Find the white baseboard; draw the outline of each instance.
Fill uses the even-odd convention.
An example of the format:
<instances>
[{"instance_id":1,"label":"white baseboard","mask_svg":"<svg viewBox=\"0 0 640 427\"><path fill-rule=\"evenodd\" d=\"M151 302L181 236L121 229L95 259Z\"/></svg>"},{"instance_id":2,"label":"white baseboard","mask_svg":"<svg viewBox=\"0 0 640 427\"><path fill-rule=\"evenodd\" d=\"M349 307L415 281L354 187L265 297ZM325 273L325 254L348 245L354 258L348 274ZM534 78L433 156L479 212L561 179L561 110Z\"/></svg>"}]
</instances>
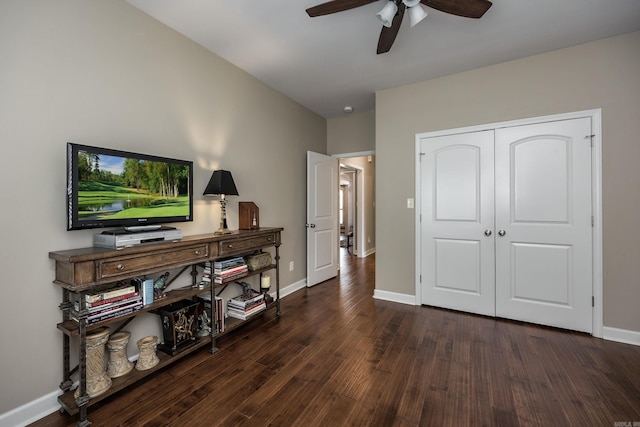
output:
<instances>
[{"instance_id":1,"label":"white baseboard","mask_svg":"<svg viewBox=\"0 0 640 427\"><path fill-rule=\"evenodd\" d=\"M367 257L375 253L376 252L375 248L371 248L370 250L364 251L363 258Z\"/></svg>"},{"instance_id":2,"label":"white baseboard","mask_svg":"<svg viewBox=\"0 0 640 427\"><path fill-rule=\"evenodd\" d=\"M603 329L603 339L629 344L640 346L640 332L636 331L620 329L611 327L606 327L606 325Z\"/></svg>"},{"instance_id":3,"label":"white baseboard","mask_svg":"<svg viewBox=\"0 0 640 427\"><path fill-rule=\"evenodd\" d=\"M297 291L306 287L306 278L285 287L280 289L280 297L283 298ZM271 295L275 298L275 293Z\"/></svg>"},{"instance_id":4,"label":"white baseboard","mask_svg":"<svg viewBox=\"0 0 640 427\"><path fill-rule=\"evenodd\" d=\"M56 411L60 408L57 398L61 391L57 390L12 410L0 415L0 427L22 427L32 423Z\"/></svg>"},{"instance_id":5,"label":"white baseboard","mask_svg":"<svg viewBox=\"0 0 640 427\"><path fill-rule=\"evenodd\" d=\"M49 415L59 410L60 406L56 397L62 393L59 389L50 393L0 415L0 427L23 427ZM306 278L280 289L280 297L283 298L297 291L306 287ZM137 359L136 355L129 358L133 361ZM272 295L275 299L275 290Z\"/></svg>"},{"instance_id":6,"label":"white baseboard","mask_svg":"<svg viewBox=\"0 0 640 427\"><path fill-rule=\"evenodd\" d=\"M603 339L640 346L640 332L636 331L620 329L611 327L603 327ZM418 305L415 300L415 296L411 295L403 294L375 289L373 297L376 299L412 305Z\"/></svg>"},{"instance_id":7,"label":"white baseboard","mask_svg":"<svg viewBox=\"0 0 640 427\"><path fill-rule=\"evenodd\" d=\"M394 302L406 304L411 305L416 305L416 297L413 295L404 294L386 291L375 289L373 297L376 299Z\"/></svg>"}]
</instances>

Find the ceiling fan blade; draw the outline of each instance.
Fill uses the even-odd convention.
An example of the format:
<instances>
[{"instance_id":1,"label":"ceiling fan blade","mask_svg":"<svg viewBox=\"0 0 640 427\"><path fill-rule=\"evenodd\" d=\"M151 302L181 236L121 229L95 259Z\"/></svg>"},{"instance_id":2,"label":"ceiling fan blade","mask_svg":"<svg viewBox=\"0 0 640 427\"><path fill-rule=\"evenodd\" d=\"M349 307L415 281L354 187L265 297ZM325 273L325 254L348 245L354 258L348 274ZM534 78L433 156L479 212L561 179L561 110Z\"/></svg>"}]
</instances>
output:
<instances>
[{"instance_id":1,"label":"ceiling fan blade","mask_svg":"<svg viewBox=\"0 0 640 427\"><path fill-rule=\"evenodd\" d=\"M421 3L427 6L443 12L469 18L473 18L477 19L482 17L487 10L493 5L489 0L421 0Z\"/></svg>"},{"instance_id":2,"label":"ceiling fan blade","mask_svg":"<svg viewBox=\"0 0 640 427\"><path fill-rule=\"evenodd\" d=\"M358 7L377 1L378 0L335 0L320 4L310 8L306 9L307 14L311 17L315 17L330 14L347 10Z\"/></svg>"},{"instance_id":3,"label":"ceiling fan blade","mask_svg":"<svg viewBox=\"0 0 640 427\"><path fill-rule=\"evenodd\" d=\"M382 31L381 31L377 48L377 54L385 53L389 51L393 44L400 28L404 13L405 9L405 4L401 2L398 7L397 12L393 19L391 27L383 26Z\"/></svg>"}]
</instances>

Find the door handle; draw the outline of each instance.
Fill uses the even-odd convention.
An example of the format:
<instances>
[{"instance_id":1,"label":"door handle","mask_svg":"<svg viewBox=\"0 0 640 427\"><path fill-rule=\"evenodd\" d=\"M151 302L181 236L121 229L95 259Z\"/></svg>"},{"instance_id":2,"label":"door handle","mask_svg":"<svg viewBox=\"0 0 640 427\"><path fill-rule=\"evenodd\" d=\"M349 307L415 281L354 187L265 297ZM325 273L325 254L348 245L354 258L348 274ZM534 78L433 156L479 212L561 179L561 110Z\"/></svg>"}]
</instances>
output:
<instances>
[{"instance_id":1,"label":"door handle","mask_svg":"<svg viewBox=\"0 0 640 427\"><path fill-rule=\"evenodd\" d=\"M484 235L488 237L492 235L492 230L488 229L487 229L484 231Z\"/></svg>"},{"instance_id":2,"label":"door handle","mask_svg":"<svg viewBox=\"0 0 640 427\"><path fill-rule=\"evenodd\" d=\"M506 234L506 231L501 229L501 230L498 231L498 235L502 237L503 236Z\"/></svg>"},{"instance_id":3,"label":"door handle","mask_svg":"<svg viewBox=\"0 0 640 427\"><path fill-rule=\"evenodd\" d=\"M315 228L316 226L317 225L313 224L306 223L305 226L307 228Z\"/></svg>"}]
</instances>

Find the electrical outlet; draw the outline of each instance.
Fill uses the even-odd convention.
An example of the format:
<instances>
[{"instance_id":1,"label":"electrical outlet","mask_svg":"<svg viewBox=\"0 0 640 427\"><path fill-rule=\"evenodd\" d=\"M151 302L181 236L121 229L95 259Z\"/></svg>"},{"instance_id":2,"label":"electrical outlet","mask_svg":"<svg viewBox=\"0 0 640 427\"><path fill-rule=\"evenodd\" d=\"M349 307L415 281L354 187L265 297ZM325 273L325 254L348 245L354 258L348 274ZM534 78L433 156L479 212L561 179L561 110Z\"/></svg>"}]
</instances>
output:
<instances>
[{"instance_id":1,"label":"electrical outlet","mask_svg":"<svg viewBox=\"0 0 640 427\"><path fill-rule=\"evenodd\" d=\"M294 261L290 261L289 266L289 270L290 272L294 270Z\"/></svg>"},{"instance_id":2,"label":"electrical outlet","mask_svg":"<svg viewBox=\"0 0 640 427\"><path fill-rule=\"evenodd\" d=\"M414 199L412 198L407 198L407 208L409 209L413 209L414 207Z\"/></svg>"}]
</instances>

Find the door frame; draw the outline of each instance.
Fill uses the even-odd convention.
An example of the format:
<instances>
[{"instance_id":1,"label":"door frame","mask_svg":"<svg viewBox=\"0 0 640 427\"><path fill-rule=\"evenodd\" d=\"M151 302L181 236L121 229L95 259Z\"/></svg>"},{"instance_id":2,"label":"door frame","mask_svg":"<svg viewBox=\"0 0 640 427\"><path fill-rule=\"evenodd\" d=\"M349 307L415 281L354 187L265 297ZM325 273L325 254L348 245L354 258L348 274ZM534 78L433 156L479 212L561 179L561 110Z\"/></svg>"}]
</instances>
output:
<instances>
[{"instance_id":1,"label":"door frame","mask_svg":"<svg viewBox=\"0 0 640 427\"><path fill-rule=\"evenodd\" d=\"M592 294L594 299L592 317L592 336L602 338L603 334L603 257L602 234L602 139L601 108L596 109L501 122L415 134L415 206L421 206L421 196L422 192L420 180L421 170L420 139L428 137L435 137L455 134L475 132L510 127L582 118L590 118L592 125L592 173L591 186L593 221L592 234ZM418 231L421 227L421 215L420 208L415 208L415 228L416 232L415 247L415 305L421 305L422 298L421 269L422 249Z\"/></svg>"},{"instance_id":2,"label":"door frame","mask_svg":"<svg viewBox=\"0 0 640 427\"><path fill-rule=\"evenodd\" d=\"M335 154L331 155L337 158L339 162L357 170L354 182L357 199L355 205L356 216L354 216L354 228L357 229L357 236L354 235L354 255L360 258L364 258L368 255L366 250L367 246L367 227L372 225L366 223L366 214L364 206L365 189L364 176L364 170L360 167L349 163L349 158L375 156L375 151L364 151L358 152ZM375 229L375 223L371 226Z\"/></svg>"}]
</instances>

